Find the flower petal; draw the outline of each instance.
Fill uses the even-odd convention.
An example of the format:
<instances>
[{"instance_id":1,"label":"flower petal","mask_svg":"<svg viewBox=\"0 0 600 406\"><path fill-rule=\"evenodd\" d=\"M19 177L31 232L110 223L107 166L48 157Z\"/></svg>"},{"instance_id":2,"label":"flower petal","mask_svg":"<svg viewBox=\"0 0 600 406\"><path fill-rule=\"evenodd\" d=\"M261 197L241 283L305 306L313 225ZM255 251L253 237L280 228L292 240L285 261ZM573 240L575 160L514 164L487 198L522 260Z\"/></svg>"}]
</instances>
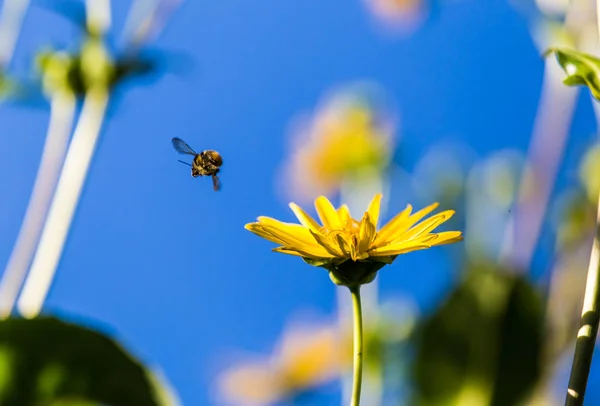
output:
<instances>
[{"instance_id":1,"label":"flower petal","mask_svg":"<svg viewBox=\"0 0 600 406\"><path fill-rule=\"evenodd\" d=\"M455 211L453 210L448 210L437 214L427 219L421 223L415 226L406 232L400 235L398 235L397 240L392 242L393 243L397 241L405 241L414 239L422 235L427 234L433 230L441 224L448 220L454 215Z\"/></svg>"},{"instance_id":2,"label":"flower petal","mask_svg":"<svg viewBox=\"0 0 600 406\"><path fill-rule=\"evenodd\" d=\"M380 210L382 195L383 194L379 193L374 196L369 205L367 209L367 213L368 212L373 223L376 228L379 220Z\"/></svg>"},{"instance_id":3,"label":"flower petal","mask_svg":"<svg viewBox=\"0 0 600 406\"><path fill-rule=\"evenodd\" d=\"M317 232L321 229L321 225L309 215L300 207L296 204L292 202L293 203L289 203L289 206L296 216L301 224L305 227L313 231Z\"/></svg>"},{"instance_id":4,"label":"flower petal","mask_svg":"<svg viewBox=\"0 0 600 406\"><path fill-rule=\"evenodd\" d=\"M275 229L271 227L262 225L257 225L252 229L248 228L249 230L262 237L270 241L280 244L285 245L289 245L301 248L302 249L315 250L319 254L327 255L327 252L315 241L308 243L298 240L292 238L292 237L282 234L281 230Z\"/></svg>"},{"instance_id":5,"label":"flower petal","mask_svg":"<svg viewBox=\"0 0 600 406\"><path fill-rule=\"evenodd\" d=\"M373 257L382 256L393 256L407 253L412 251L426 249L431 247L431 245L418 242L403 242L395 244L389 245L371 250L368 254Z\"/></svg>"},{"instance_id":6,"label":"flower petal","mask_svg":"<svg viewBox=\"0 0 600 406\"><path fill-rule=\"evenodd\" d=\"M351 218L351 214L349 208L345 203L337 209L338 216L343 227L344 227L350 222Z\"/></svg>"},{"instance_id":7,"label":"flower petal","mask_svg":"<svg viewBox=\"0 0 600 406\"><path fill-rule=\"evenodd\" d=\"M359 253L366 253L370 247L374 239L376 230L374 223L371 218L370 213L366 211L360 224L359 237L358 249Z\"/></svg>"},{"instance_id":8,"label":"flower petal","mask_svg":"<svg viewBox=\"0 0 600 406\"><path fill-rule=\"evenodd\" d=\"M411 215L410 214L412 208L409 204L406 209L385 225L379 232L379 241L376 246L381 246L392 241L397 240L401 233L403 233L438 207L439 203L436 202L426 207Z\"/></svg>"},{"instance_id":9,"label":"flower petal","mask_svg":"<svg viewBox=\"0 0 600 406\"><path fill-rule=\"evenodd\" d=\"M285 244L286 242L276 235L266 230L261 224L257 223L250 223L243 226L248 230L255 234L272 242L280 244Z\"/></svg>"},{"instance_id":10,"label":"flower petal","mask_svg":"<svg viewBox=\"0 0 600 406\"><path fill-rule=\"evenodd\" d=\"M308 229L298 224L281 222L281 221L268 217L260 216L258 219L258 224L275 230L281 235L289 236L290 239L299 241L310 244L312 243L316 243L312 237Z\"/></svg>"},{"instance_id":11,"label":"flower petal","mask_svg":"<svg viewBox=\"0 0 600 406\"><path fill-rule=\"evenodd\" d=\"M462 232L458 231L447 231L445 232L441 232L436 234L438 237L433 245L442 245L449 244L461 241L463 240Z\"/></svg>"},{"instance_id":12,"label":"flower petal","mask_svg":"<svg viewBox=\"0 0 600 406\"><path fill-rule=\"evenodd\" d=\"M272 249L272 251L286 254L298 256L315 260L325 260L334 258L334 256L328 255L326 256L318 255L314 253L307 250L304 250L298 247L281 246Z\"/></svg>"},{"instance_id":13,"label":"flower petal","mask_svg":"<svg viewBox=\"0 0 600 406\"><path fill-rule=\"evenodd\" d=\"M340 219L334 207L331 203L327 198L323 196L319 196L315 201L315 207L320 219L324 226L326 228L330 230L341 229L341 224Z\"/></svg>"},{"instance_id":14,"label":"flower petal","mask_svg":"<svg viewBox=\"0 0 600 406\"><path fill-rule=\"evenodd\" d=\"M329 257L330 255L313 237L308 229L297 224L283 223L267 217L259 217L259 222L247 224L245 228L254 233L268 240L282 245L296 247L312 252L315 255Z\"/></svg>"},{"instance_id":15,"label":"flower petal","mask_svg":"<svg viewBox=\"0 0 600 406\"><path fill-rule=\"evenodd\" d=\"M322 246L325 250L333 256L339 257L344 256L344 254L339 246L333 241L329 238L324 236L317 232L313 232L312 229L310 232L318 244Z\"/></svg>"},{"instance_id":16,"label":"flower petal","mask_svg":"<svg viewBox=\"0 0 600 406\"><path fill-rule=\"evenodd\" d=\"M356 251L353 243L349 241L348 241L345 234L341 233L337 233L335 236L339 246L343 253L345 257L347 257L352 258L354 261L356 257Z\"/></svg>"},{"instance_id":17,"label":"flower petal","mask_svg":"<svg viewBox=\"0 0 600 406\"><path fill-rule=\"evenodd\" d=\"M409 203L404 210L398 214L378 231L377 237L377 241L376 245L379 246L387 244L389 237L393 235L398 227L404 223L410 216L412 209L412 207Z\"/></svg>"}]
</instances>

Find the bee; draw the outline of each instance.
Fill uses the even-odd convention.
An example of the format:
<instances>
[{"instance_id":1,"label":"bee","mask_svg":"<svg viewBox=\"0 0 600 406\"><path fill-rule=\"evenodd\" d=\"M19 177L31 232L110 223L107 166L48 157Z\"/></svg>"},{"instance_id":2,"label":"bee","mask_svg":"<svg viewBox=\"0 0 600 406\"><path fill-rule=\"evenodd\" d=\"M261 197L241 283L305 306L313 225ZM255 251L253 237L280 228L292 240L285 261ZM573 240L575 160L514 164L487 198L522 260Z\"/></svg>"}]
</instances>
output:
<instances>
[{"instance_id":1,"label":"bee","mask_svg":"<svg viewBox=\"0 0 600 406\"><path fill-rule=\"evenodd\" d=\"M191 167L191 176L195 178L199 176L211 176L212 178L214 191L219 191L221 186L217 174L218 174L223 163L222 157L217 151L211 150L205 150L200 153L196 153L188 144L179 138L173 138L172 141L173 146L179 153L193 155L194 157L192 164L179 160L182 163Z\"/></svg>"}]
</instances>

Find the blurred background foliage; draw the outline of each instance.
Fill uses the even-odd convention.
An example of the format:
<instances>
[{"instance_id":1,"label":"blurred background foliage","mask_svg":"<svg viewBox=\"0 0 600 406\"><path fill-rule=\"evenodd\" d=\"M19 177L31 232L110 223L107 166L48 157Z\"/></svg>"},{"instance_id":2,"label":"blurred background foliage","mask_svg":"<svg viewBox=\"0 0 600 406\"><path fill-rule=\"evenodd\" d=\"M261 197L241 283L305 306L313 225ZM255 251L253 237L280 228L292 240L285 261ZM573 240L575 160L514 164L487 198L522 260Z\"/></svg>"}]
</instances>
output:
<instances>
[{"instance_id":1,"label":"blurred background foliage","mask_svg":"<svg viewBox=\"0 0 600 406\"><path fill-rule=\"evenodd\" d=\"M370 199L373 189L383 190L388 203L399 194L412 198L416 209L437 200L441 207L457 210L448 229L464 230L465 242L446 253L455 280L430 308L422 309L401 294L376 297L365 321L366 382L379 390L365 389L364 405L555 405L563 402L567 369L577 331L600 188L600 147L595 141L576 146L581 152L569 171L569 178L558 187L556 171L567 148L557 125L556 132L541 131L556 102L569 128L569 108L575 108L574 92L556 95L553 91L563 78L549 72L544 76L537 118L528 150L504 148L482 156L466 143L444 140L431 144L411 166L406 162L412 139L402 132L401 110L392 92L371 79L326 89L312 111L289 118L286 153L273 159L278 162L275 197L307 203L320 194L348 200L355 217L358 203ZM94 330L64 314L26 319L14 314L0 322L0 405L172 405L181 403L176 389L144 359L113 341L117 333ZM288 322L270 354L235 355L222 364L209 383L215 404L258 405L325 404L319 394L345 391L344 381L351 364L351 335L347 325L335 314L313 315ZM145 47L167 21L168 2L156 1L131 33L128 45L118 53L108 34L87 21L83 2L59 2L58 10L80 26L69 47L45 48L34 57L33 77L15 75L4 62L0 93L7 103L19 102L21 107L37 106L57 93L68 93L79 99L87 95L92 83L100 83L112 94L123 79L147 77L160 78L174 53L148 53ZM541 54L549 46L567 46L600 56L593 1L511 0L515 11L522 15ZM399 35L407 42L437 16L442 0L364 0L364 11L382 35ZM566 81L569 85L598 84L587 59L576 77ZM551 235L551 249L545 249L543 262L534 257L541 244L540 229ZM545 60L546 73L558 67L553 57ZM541 225L531 220L539 215ZM445 0L444 8L455 4Z\"/></svg>"}]
</instances>

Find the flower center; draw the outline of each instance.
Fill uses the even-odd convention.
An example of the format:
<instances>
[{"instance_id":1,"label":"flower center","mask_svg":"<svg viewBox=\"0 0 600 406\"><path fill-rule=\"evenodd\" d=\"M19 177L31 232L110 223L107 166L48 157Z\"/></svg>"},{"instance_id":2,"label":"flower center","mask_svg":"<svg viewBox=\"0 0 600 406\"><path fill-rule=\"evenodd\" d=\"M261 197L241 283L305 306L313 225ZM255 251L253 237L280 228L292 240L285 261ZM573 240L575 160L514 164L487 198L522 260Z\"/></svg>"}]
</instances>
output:
<instances>
[{"instance_id":1,"label":"flower center","mask_svg":"<svg viewBox=\"0 0 600 406\"><path fill-rule=\"evenodd\" d=\"M322 235L333 241L341 250L345 256L350 257L355 261L368 256L367 251L364 246L361 251L360 236L361 223L349 217L346 222L341 225L343 227L331 229L323 226L320 230Z\"/></svg>"}]
</instances>

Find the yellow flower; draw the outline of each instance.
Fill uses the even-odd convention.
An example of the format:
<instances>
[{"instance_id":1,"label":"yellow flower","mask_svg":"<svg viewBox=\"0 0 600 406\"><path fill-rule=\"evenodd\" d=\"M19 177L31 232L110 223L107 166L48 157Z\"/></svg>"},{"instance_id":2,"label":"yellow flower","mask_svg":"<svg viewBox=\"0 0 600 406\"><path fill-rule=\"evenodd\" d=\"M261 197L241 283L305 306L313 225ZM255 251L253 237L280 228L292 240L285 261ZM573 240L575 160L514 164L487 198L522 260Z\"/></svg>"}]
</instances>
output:
<instances>
[{"instance_id":1,"label":"yellow flower","mask_svg":"<svg viewBox=\"0 0 600 406\"><path fill-rule=\"evenodd\" d=\"M343 372L351 365L351 359L347 350L348 343L343 340L334 326L325 325L304 327L294 326L286 330L272 355L260 360L242 362L221 374L218 379L219 390L222 396L235 404L254 405L268 405L293 396L298 393L324 384L340 377Z\"/></svg>"},{"instance_id":2,"label":"yellow flower","mask_svg":"<svg viewBox=\"0 0 600 406\"><path fill-rule=\"evenodd\" d=\"M374 175L382 173L390 165L394 148L395 119L390 112L378 89L373 95L361 89L350 88L344 91L338 91L326 98L311 116L298 122L292 132L292 152L286 161L281 172L282 176L280 180L292 197L304 200L309 196L311 200L315 195L336 193L345 180L361 181L366 175Z\"/></svg>"},{"instance_id":3,"label":"yellow flower","mask_svg":"<svg viewBox=\"0 0 600 406\"><path fill-rule=\"evenodd\" d=\"M280 244L274 251L302 257L307 263L329 269L332 280L337 284L348 286L354 286L371 282L380 268L391 263L398 255L435 246L462 241L462 233L458 231L451 231L432 233L434 229L452 217L454 210L446 210L420 222L437 207L437 202L413 214L410 205L377 231L382 194L376 194L360 221L353 219L347 206L343 205L336 210L329 200L322 195L315 200L315 207L322 224L320 224L297 205L290 202L290 207L301 224L284 223L271 218L262 216L258 218L258 222L247 224L246 229L270 241Z\"/></svg>"}]
</instances>

